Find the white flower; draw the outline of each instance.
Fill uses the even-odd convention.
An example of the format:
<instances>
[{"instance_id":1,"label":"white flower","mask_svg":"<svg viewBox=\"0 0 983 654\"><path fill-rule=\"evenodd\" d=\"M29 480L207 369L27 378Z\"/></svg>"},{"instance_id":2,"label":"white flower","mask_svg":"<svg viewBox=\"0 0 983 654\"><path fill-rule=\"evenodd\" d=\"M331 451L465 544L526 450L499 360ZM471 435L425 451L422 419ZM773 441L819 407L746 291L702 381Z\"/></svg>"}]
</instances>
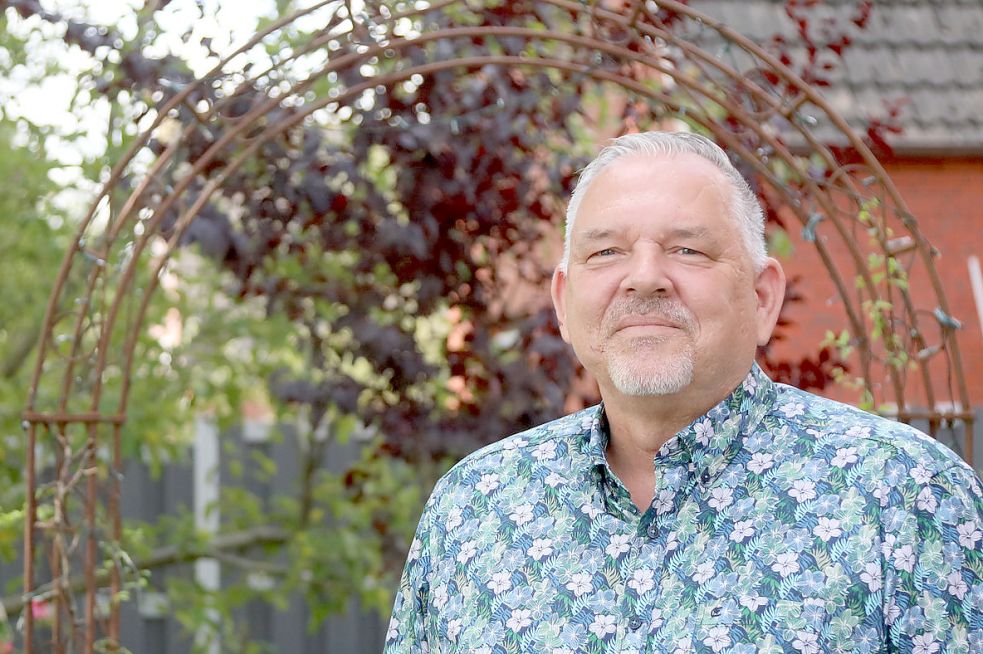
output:
<instances>
[{"instance_id":1,"label":"white flower","mask_svg":"<svg viewBox=\"0 0 983 654\"><path fill-rule=\"evenodd\" d=\"M515 609L506 623L506 626L514 632L518 632L532 624L531 615L532 614L531 610L525 609Z\"/></svg>"},{"instance_id":2,"label":"white flower","mask_svg":"<svg viewBox=\"0 0 983 654\"><path fill-rule=\"evenodd\" d=\"M518 449L527 445L528 441L523 438L513 440L511 439L506 439L503 443L503 449L508 450Z\"/></svg>"},{"instance_id":3,"label":"white flower","mask_svg":"<svg viewBox=\"0 0 983 654\"><path fill-rule=\"evenodd\" d=\"M724 508L731 504L732 500L733 489L725 487L712 488L711 494L711 498L708 502L709 505L714 508L719 510Z\"/></svg>"},{"instance_id":4,"label":"white flower","mask_svg":"<svg viewBox=\"0 0 983 654\"><path fill-rule=\"evenodd\" d=\"M825 542L827 542L832 538L842 535L842 531L839 527L841 522L835 519L831 519L826 517L820 517L817 526L813 529L813 533Z\"/></svg>"},{"instance_id":5,"label":"white flower","mask_svg":"<svg viewBox=\"0 0 983 654\"><path fill-rule=\"evenodd\" d=\"M592 586L592 578L589 573L574 573L571 578L571 581L566 584L566 588L572 591L576 597L579 597L591 590Z\"/></svg>"},{"instance_id":6,"label":"white flower","mask_svg":"<svg viewBox=\"0 0 983 654\"><path fill-rule=\"evenodd\" d=\"M628 586L636 590L640 596L655 587L653 576L653 571L650 569L641 569L634 572L632 579L628 582Z\"/></svg>"},{"instance_id":7,"label":"white flower","mask_svg":"<svg viewBox=\"0 0 983 654\"><path fill-rule=\"evenodd\" d=\"M793 552L783 552L776 557L776 562L771 567L774 571L779 573L782 577L786 577L791 574L798 571L800 568L797 558L797 554Z\"/></svg>"},{"instance_id":8,"label":"white flower","mask_svg":"<svg viewBox=\"0 0 983 654\"><path fill-rule=\"evenodd\" d=\"M493 473L491 474L484 474L475 486L482 494L487 495L499 486L499 476Z\"/></svg>"},{"instance_id":9,"label":"white flower","mask_svg":"<svg viewBox=\"0 0 983 654\"><path fill-rule=\"evenodd\" d=\"M547 441L537 446L533 451L533 457L539 460L543 460L554 459L556 456L556 443L553 441Z\"/></svg>"},{"instance_id":10,"label":"white flower","mask_svg":"<svg viewBox=\"0 0 983 654\"><path fill-rule=\"evenodd\" d=\"M890 493L890 487L884 482L878 482L875 486L872 492L872 495L879 500L882 507L887 506Z\"/></svg>"},{"instance_id":11,"label":"white flower","mask_svg":"<svg viewBox=\"0 0 983 654\"><path fill-rule=\"evenodd\" d=\"M814 482L807 480L797 480L793 482L793 486L789 491L789 495L794 498L800 503L812 499L816 497L815 486Z\"/></svg>"},{"instance_id":12,"label":"white flower","mask_svg":"<svg viewBox=\"0 0 983 654\"><path fill-rule=\"evenodd\" d=\"M654 607L651 612L651 620L650 625L651 629L655 630L662 626L664 621L661 609L657 607Z\"/></svg>"},{"instance_id":13,"label":"white flower","mask_svg":"<svg viewBox=\"0 0 983 654\"><path fill-rule=\"evenodd\" d=\"M511 588L512 587L511 574L503 571L494 573L491 580L486 584L493 593L497 595Z\"/></svg>"},{"instance_id":14,"label":"white flower","mask_svg":"<svg viewBox=\"0 0 983 654\"><path fill-rule=\"evenodd\" d=\"M732 531L730 535L730 539L736 542L742 542L754 534L753 520L743 520L735 523Z\"/></svg>"},{"instance_id":15,"label":"white flower","mask_svg":"<svg viewBox=\"0 0 983 654\"><path fill-rule=\"evenodd\" d=\"M843 468L850 464L855 463L858 459L856 447L845 447L837 449L835 456L831 459L831 464L836 467Z\"/></svg>"},{"instance_id":16,"label":"white flower","mask_svg":"<svg viewBox=\"0 0 983 654\"><path fill-rule=\"evenodd\" d=\"M462 511L459 507L455 507L449 511L445 526L447 530L453 530L463 522Z\"/></svg>"},{"instance_id":17,"label":"white flower","mask_svg":"<svg viewBox=\"0 0 983 654\"><path fill-rule=\"evenodd\" d=\"M753 455L747 466L748 469L757 474L761 474L773 466L774 461L773 454L758 452Z\"/></svg>"},{"instance_id":18,"label":"white flower","mask_svg":"<svg viewBox=\"0 0 983 654\"><path fill-rule=\"evenodd\" d=\"M611 615L597 615L588 629L600 639L603 639L606 635L615 633L616 629L615 622L615 616Z\"/></svg>"},{"instance_id":19,"label":"white flower","mask_svg":"<svg viewBox=\"0 0 983 654\"><path fill-rule=\"evenodd\" d=\"M399 630L400 622L394 614L391 619L388 628L387 632L386 637L387 642L394 640L399 634Z\"/></svg>"},{"instance_id":20,"label":"white flower","mask_svg":"<svg viewBox=\"0 0 983 654\"><path fill-rule=\"evenodd\" d=\"M610 556L615 558L621 554L628 551L630 548L631 535L625 534L615 534L611 536L610 542L605 549L605 552Z\"/></svg>"},{"instance_id":21,"label":"white flower","mask_svg":"<svg viewBox=\"0 0 983 654\"><path fill-rule=\"evenodd\" d=\"M529 556L539 562L543 558L550 555L553 551L551 539L535 539L532 545L527 552Z\"/></svg>"},{"instance_id":22,"label":"white flower","mask_svg":"<svg viewBox=\"0 0 983 654\"><path fill-rule=\"evenodd\" d=\"M804 654L817 654L819 650L817 635L814 633L803 631L796 631L796 638L792 643L795 648Z\"/></svg>"},{"instance_id":23,"label":"white flower","mask_svg":"<svg viewBox=\"0 0 983 654\"><path fill-rule=\"evenodd\" d=\"M935 640L934 635L930 633L926 633L915 637L913 641L913 654L933 654L939 650L940 644Z\"/></svg>"},{"instance_id":24,"label":"white flower","mask_svg":"<svg viewBox=\"0 0 983 654\"><path fill-rule=\"evenodd\" d=\"M863 571L860 575L861 580L866 584L871 592L876 592L882 588L883 581L881 568L879 564L875 562L868 562L865 566Z\"/></svg>"},{"instance_id":25,"label":"white flower","mask_svg":"<svg viewBox=\"0 0 983 654\"><path fill-rule=\"evenodd\" d=\"M928 470L921 464L918 464L917 466L909 471L910 476L919 484L926 484L930 481L932 476Z\"/></svg>"},{"instance_id":26,"label":"white flower","mask_svg":"<svg viewBox=\"0 0 983 654\"><path fill-rule=\"evenodd\" d=\"M437 610L442 610L449 600L449 596L448 589L446 584L441 584L434 590L432 603Z\"/></svg>"},{"instance_id":27,"label":"white flower","mask_svg":"<svg viewBox=\"0 0 983 654\"><path fill-rule=\"evenodd\" d=\"M855 439L861 439L869 437L870 433L870 427L864 426L855 425L846 432L846 436Z\"/></svg>"},{"instance_id":28,"label":"white flower","mask_svg":"<svg viewBox=\"0 0 983 654\"><path fill-rule=\"evenodd\" d=\"M709 444L714 435L714 431L712 423L709 419L705 419L695 426L695 434L697 442L704 446L710 445Z\"/></svg>"},{"instance_id":29,"label":"white flower","mask_svg":"<svg viewBox=\"0 0 983 654\"><path fill-rule=\"evenodd\" d=\"M935 513L938 505L937 501L929 486L925 486L919 494L917 500L917 507L922 510L931 513Z\"/></svg>"},{"instance_id":30,"label":"white flower","mask_svg":"<svg viewBox=\"0 0 983 654\"><path fill-rule=\"evenodd\" d=\"M768 601L767 599L759 595L742 595L739 601L739 603L750 611L755 612L760 607L767 605Z\"/></svg>"},{"instance_id":31,"label":"white flower","mask_svg":"<svg viewBox=\"0 0 983 654\"><path fill-rule=\"evenodd\" d=\"M712 562L705 561L697 565L697 568L693 575L693 579L699 584L703 584L714 576L714 566Z\"/></svg>"},{"instance_id":32,"label":"white flower","mask_svg":"<svg viewBox=\"0 0 983 654\"><path fill-rule=\"evenodd\" d=\"M891 625L900 617L902 610L892 598L885 613L885 620L886 624Z\"/></svg>"},{"instance_id":33,"label":"white flower","mask_svg":"<svg viewBox=\"0 0 983 654\"><path fill-rule=\"evenodd\" d=\"M959 535L959 541L960 545L966 548L973 548L976 542L983 538L983 532L976 528L976 524L969 522L957 525L957 532Z\"/></svg>"},{"instance_id":34,"label":"white flower","mask_svg":"<svg viewBox=\"0 0 983 654\"><path fill-rule=\"evenodd\" d=\"M565 478L556 472L552 470L547 476L544 481L550 487L554 488L563 483Z\"/></svg>"},{"instance_id":35,"label":"white flower","mask_svg":"<svg viewBox=\"0 0 983 654\"><path fill-rule=\"evenodd\" d=\"M716 626L709 629L709 634L702 642L712 648L714 652L719 652L724 648L731 644L731 640L728 633L728 628L724 626Z\"/></svg>"},{"instance_id":36,"label":"white flower","mask_svg":"<svg viewBox=\"0 0 983 654\"><path fill-rule=\"evenodd\" d=\"M905 545L894 551L893 556L895 564L898 568L910 573L913 569L915 564L915 555L913 549L910 545Z\"/></svg>"},{"instance_id":37,"label":"white flower","mask_svg":"<svg viewBox=\"0 0 983 654\"><path fill-rule=\"evenodd\" d=\"M533 518L533 505L525 503L516 507L509 517L518 525L522 525L532 520Z\"/></svg>"},{"instance_id":38,"label":"white flower","mask_svg":"<svg viewBox=\"0 0 983 654\"><path fill-rule=\"evenodd\" d=\"M604 511L599 508L592 502L588 501L583 504L580 508L580 511L589 517L589 518L594 519Z\"/></svg>"},{"instance_id":39,"label":"white flower","mask_svg":"<svg viewBox=\"0 0 983 654\"><path fill-rule=\"evenodd\" d=\"M968 586L962 577L961 571L955 570L947 576L948 588L948 592L959 599L962 600L965 595L968 591Z\"/></svg>"},{"instance_id":40,"label":"white flower","mask_svg":"<svg viewBox=\"0 0 983 654\"><path fill-rule=\"evenodd\" d=\"M672 510L674 505L673 501L675 494L671 489L662 489L654 502L657 514L662 514Z\"/></svg>"},{"instance_id":41,"label":"white flower","mask_svg":"<svg viewBox=\"0 0 983 654\"><path fill-rule=\"evenodd\" d=\"M468 540L461 544L461 548L456 558L457 561L462 564L466 564L477 552L477 545L475 541Z\"/></svg>"},{"instance_id":42,"label":"white flower","mask_svg":"<svg viewBox=\"0 0 983 654\"><path fill-rule=\"evenodd\" d=\"M804 404L796 402L789 402L780 407L780 410L785 414L786 418L791 418L805 414L805 408Z\"/></svg>"},{"instance_id":43,"label":"white flower","mask_svg":"<svg viewBox=\"0 0 983 654\"><path fill-rule=\"evenodd\" d=\"M414 561L419 558L422 551L422 543L418 538L414 538L411 545L408 555L409 561Z\"/></svg>"},{"instance_id":44,"label":"white flower","mask_svg":"<svg viewBox=\"0 0 983 654\"><path fill-rule=\"evenodd\" d=\"M457 637L461 630L462 624L462 620L458 619L455 619L448 622L446 631L448 638L452 641L456 641Z\"/></svg>"}]
</instances>

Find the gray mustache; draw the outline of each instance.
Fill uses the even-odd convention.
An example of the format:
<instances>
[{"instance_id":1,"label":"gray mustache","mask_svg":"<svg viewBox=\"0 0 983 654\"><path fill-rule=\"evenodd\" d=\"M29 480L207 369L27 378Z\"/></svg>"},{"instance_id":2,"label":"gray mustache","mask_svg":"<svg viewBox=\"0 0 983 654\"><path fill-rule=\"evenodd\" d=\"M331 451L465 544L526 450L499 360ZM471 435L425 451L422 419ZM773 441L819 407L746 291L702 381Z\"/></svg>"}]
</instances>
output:
<instances>
[{"instance_id":1,"label":"gray mustache","mask_svg":"<svg viewBox=\"0 0 983 654\"><path fill-rule=\"evenodd\" d=\"M659 297L625 300L611 307L608 315L607 322L614 323L626 317L635 315L640 316L651 317L683 327L689 327L694 323L693 318L689 311L675 301Z\"/></svg>"}]
</instances>

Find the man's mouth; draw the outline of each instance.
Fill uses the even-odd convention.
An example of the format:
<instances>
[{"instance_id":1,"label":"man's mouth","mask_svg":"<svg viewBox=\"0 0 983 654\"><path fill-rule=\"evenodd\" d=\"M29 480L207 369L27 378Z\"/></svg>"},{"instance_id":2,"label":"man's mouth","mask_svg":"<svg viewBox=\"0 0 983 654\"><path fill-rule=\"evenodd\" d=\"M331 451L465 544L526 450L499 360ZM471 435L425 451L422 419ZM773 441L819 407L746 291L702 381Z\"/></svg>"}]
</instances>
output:
<instances>
[{"instance_id":1,"label":"man's mouth","mask_svg":"<svg viewBox=\"0 0 983 654\"><path fill-rule=\"evenodd\" d=\"M638 332L661 331L669 329L681 329L677 323L662 318L641 316L633 316L622 320L617 323L614 332Z\"/></svg>"}]
</instances>

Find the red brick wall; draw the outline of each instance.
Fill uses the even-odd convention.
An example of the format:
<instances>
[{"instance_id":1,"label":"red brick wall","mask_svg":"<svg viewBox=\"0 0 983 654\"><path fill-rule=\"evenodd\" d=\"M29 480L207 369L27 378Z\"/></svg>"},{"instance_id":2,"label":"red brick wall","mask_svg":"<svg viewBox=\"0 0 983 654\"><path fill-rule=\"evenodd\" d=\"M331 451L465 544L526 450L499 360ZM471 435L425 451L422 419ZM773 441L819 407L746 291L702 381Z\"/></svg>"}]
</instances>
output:
<instances>
[{"instance_id":1,"label":"red brick wall","mask_svg":"<svg viewBox=\"0 0 983 654\"><path fill-rule=\"evenodd\" d=\"M983 259L983 158L978 160L964 159L911 159L892 162L886 168L926 237L941 253L935 262L952 314L964 324L957 336L971 405L983 407L983 334L972 292L967 261L972 254ZM802 274L804 281L799 287L808 302L793 307L787 315L796 323L788 332L789 341L779 346L779 353L787 354L816 352L827 328L836 331L848 326L838 296L811 244L801 241L798 225L791 228L795 255L783 263L789 276ZM924 276L924 268L916 265L912 270L911 289L920 306L930 309L935 306L930 286ZM921 329L929 336L930 344L939 330L932 315L919 316ZM945 372L940 359L929 365L935 387L945 384ZM857 396L841 389L826 394L853 401ZM848 264L842 252L833 252L842 266ZM854 272L851 264L846 280L852 283ZM913 396L921 396L921 391L913 388ZM925 403L913 397L917 404Z\"/></svg>"}]
</instances>

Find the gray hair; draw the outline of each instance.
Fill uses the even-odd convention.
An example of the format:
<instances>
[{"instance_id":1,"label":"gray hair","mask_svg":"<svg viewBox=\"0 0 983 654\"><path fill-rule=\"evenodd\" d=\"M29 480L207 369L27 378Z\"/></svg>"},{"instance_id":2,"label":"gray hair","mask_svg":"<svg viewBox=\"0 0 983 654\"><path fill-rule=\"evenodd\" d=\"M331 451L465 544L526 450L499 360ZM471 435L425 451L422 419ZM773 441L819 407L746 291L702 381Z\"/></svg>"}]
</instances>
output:
<instances>
[{"instance_id":1,"label":"gray hair","mask_svg":"<svg viewBox=\"0 0 983 654\"><path fill-rule=\"evenodd\" d=\"M730 182L733 189L731 212L738 224L746 250L756 270L761 270L767 257L764 232L764 217L762 208L747 182L735 168L724 151L708 138L692 133L652 131L625 135L612 140L582 171L568 205L566 219L564 251L559 268L566 273L568 267L573 227L580 205L590 185L599 173L615 161L627 155L638 154L661 156L675 156L688 153L697 155L713 163Z\"/></svg>"}]
</instances>

